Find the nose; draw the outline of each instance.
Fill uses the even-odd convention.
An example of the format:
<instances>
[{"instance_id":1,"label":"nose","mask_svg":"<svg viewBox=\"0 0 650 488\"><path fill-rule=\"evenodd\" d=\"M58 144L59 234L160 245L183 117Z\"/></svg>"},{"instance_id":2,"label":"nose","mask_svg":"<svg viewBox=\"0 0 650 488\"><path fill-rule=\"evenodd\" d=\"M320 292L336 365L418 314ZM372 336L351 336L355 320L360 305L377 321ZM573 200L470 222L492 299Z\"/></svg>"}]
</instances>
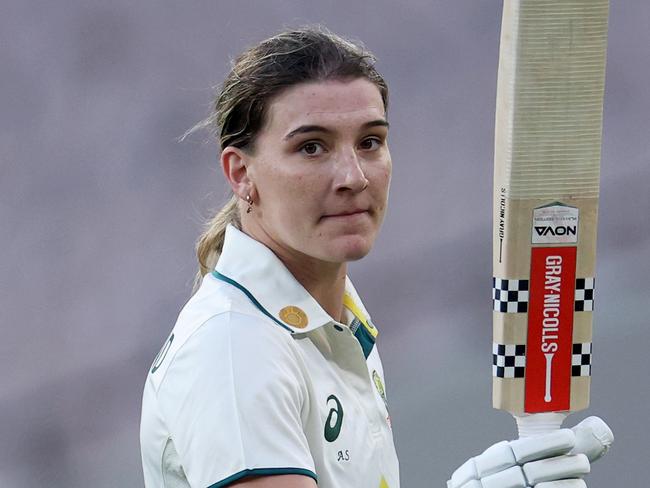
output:
<instances>
[{"instance_id":1,"label":"nose","mask_svg":"<svg viewBox=\"0 0 650 488\"><path fill-rule=\"evenodd\" d=\"M364 173L361 162L356 151L352 150L347 150L341 154L336 163L336 170L335 187L338 192L350 191L356 193L360 192L366 189L369 183Z\"/></svg>"}]
</instances>

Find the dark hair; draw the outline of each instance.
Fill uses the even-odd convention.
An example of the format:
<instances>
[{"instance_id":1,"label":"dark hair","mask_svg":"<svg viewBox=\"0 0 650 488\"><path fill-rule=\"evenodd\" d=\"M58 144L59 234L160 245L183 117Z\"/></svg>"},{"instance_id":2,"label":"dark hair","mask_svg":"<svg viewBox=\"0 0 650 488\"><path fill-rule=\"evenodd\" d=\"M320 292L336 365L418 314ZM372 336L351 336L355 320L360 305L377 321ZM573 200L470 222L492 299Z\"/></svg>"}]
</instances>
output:
<instances>
[{"instance_id":1,"label":"dark hair","mask_svg":"<svg viewBox=\"0 0 650 488\"><path fill-rule=\"evenodd\" d=\"M218 139L221 149L231 146L254 152L255 138L264 125L266 116L271 100L285 89L303 82L345 79L364 78L375 84L380 92L386 110L388 106L388 88L385 81L375 68L375 57L359 43L344 39L321 26L308 26L297 29L284 31L246 50L234 60L232 69L224 81L213 105L213 110L209 117L193 127L183 137L199 129L209 128ZM197 242L197 254L200 268L195 284L214 267L222 249L226 226L230 223L241 228L237 196L233 195L229 202L207 223L205 230Z\"/></svg>"},{"instance_id":2,"label":"dark hair","mask_svg":"<svg viewBox=\"0 0 650 488\"><path fill-rule=\"evenodd\" d=\"M224 81L213 105L213 113L194 128L210 128L218 138L221 149L230 146L252 150L257 133L263 127L270 100L286 88L303 82L353 78L366 78L378 87L386 110L388 103L388 88L385 81L375 68L375 56L360 44L345 39L320 26L308 26L297 29L284 31L246 50L234 60L232 69Z\"/></svg>"}]
</instances>

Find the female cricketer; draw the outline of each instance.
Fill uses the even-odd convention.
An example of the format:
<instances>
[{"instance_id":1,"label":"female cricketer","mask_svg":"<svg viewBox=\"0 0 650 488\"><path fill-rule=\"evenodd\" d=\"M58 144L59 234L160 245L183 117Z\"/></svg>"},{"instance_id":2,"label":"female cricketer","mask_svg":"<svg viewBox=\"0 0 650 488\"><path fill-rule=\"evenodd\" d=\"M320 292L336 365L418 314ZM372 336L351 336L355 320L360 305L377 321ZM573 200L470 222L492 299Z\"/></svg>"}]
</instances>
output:
<instances>
[{"instance_id":1,"label":"female cricketer","mask_svg":"<svg viewBox=\"0 0 650 488\"><path fill-rule=\"evenodd\" d=\"M213 128L221 147L221 167L234 195L209 224L197 245L200 272L195 293L181 311L176 324L149 371L144 391L140 434L145 484L148 488L218 488L227 486L269 488L398 488L400 484L382 365L376 345L377 330L346 272L348 262L363 258L373 246L385 213L391 175L387 117L388 89L369 51L322 28L308 27L282 32L245 51L236 60L214 103L214 113L199 126ZM449 480L450 488L480 488L503 487L577 488L585 486L581 478L590 468L585 454L566 455L575 447L575 433L565 428L556 434L500 443L464 464Z\"/></svg>"}]
</instances>

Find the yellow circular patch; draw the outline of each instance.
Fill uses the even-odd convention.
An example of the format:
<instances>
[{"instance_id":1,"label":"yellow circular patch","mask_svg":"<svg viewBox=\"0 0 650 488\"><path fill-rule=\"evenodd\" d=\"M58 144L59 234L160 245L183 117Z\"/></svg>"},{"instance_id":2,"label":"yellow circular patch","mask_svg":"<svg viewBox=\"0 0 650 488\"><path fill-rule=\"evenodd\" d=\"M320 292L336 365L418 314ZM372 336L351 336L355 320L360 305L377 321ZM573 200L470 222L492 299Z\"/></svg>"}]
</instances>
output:
<instances>
[{"instance_id":1,"label":"yellow circular patch","mask_svg":"<svg viewBox=\"0 0 650 488\"><path fill-rule=\"evenodd\" d=\"M303 310L298 307L294 306L287 306L280 310L279 315L281 319L286 323L293 327L298 328L305 328L308 324L308 318L306 314Z\"/></svg>"}]
</instances>

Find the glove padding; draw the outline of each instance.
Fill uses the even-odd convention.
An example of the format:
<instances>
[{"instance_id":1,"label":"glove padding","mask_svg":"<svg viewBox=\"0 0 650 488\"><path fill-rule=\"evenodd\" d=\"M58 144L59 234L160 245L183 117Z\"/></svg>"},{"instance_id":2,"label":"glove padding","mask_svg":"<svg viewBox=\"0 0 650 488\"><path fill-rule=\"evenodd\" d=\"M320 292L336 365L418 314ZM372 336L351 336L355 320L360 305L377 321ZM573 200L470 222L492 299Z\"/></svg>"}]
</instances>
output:
<instances>
[{"instance_id":1,"label":"glove padding","mask_svg":"<svg viewBox=\"0 0 650 488\"><path fill-rule=\"evenodd\" d=\"M502 441L490 447L480 455L470 459L454 472L447 484L449 488L587 488L581 478L590 472L590 462L602 457L609 448L613 440L613 435L607 425L598 417L590 417L571 429L562 429L546 434L529 437L511 441Z\"/></svg>"}]
</instances>

